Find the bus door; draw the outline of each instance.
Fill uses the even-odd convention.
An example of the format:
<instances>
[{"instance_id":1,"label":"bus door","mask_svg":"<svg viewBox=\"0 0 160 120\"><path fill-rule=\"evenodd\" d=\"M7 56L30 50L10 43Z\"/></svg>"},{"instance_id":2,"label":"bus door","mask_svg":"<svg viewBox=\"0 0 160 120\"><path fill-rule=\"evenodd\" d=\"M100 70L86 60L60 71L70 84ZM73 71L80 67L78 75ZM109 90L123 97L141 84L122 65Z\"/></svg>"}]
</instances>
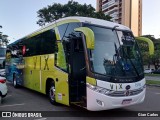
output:
<instances>
[{"instance_id":1,"label":"bus door","mask_svg":"<svg viewBox=\"0 0 160 120\"><path fill-rule=\"evenodd\" d=\"M84 100L86 96L86 68L85 57L83 44L82 39L82 37L78 37L72 36L69 41L71 43L69 44L68 44L70 48L68 56L69 70L69 88L70 98L70 102L78 102L82 103Z\"/></svg>"}]
</instances>

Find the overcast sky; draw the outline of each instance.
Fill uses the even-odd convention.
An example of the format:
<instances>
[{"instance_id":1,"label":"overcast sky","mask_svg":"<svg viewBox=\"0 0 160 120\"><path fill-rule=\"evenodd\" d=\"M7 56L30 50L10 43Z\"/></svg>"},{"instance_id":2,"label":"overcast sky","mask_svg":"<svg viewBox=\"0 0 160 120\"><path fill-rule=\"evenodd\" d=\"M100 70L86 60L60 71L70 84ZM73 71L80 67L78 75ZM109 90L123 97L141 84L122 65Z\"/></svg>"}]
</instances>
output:
<instances>
[{"instance_id":1,"label":"overcast sky","mask_svg":"<svg viewBox=\"0 0 160 120\"><path fill-rule=\"evenodd\" d=\"M37 15L37 11L42 8L52 4L53 3L60 3L64 4L68 2L68 0L0 0L0 25L4 26L3 27L0 31L1 31L5 34L9 35L9 38L11 41L12 42L40 28L36 22L38 20ZM152 0L154 1L148 0L143 0L143 22L142 33L143 35L147 34L151 34L156 36L154 37L160 37L160 16L159 12L160 0ZM92 4L93 7L96 7L96 0L75 0L82 4L86 3L87 4Z\"/></svg>"}]
</instances>

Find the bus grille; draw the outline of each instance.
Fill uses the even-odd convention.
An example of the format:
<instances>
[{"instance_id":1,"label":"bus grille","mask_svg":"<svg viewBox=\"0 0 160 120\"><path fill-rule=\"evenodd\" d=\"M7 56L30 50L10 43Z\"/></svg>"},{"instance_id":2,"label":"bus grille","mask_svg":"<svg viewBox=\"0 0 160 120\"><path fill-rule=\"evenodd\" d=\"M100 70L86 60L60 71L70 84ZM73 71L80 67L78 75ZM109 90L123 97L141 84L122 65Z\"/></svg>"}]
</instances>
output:
<instances>
[{"instance_id":1,"label":"bus grille","mask_svg":"<svg viewBox=\"0 0 160 120\"><path fill-rule=\"evenodd\" d=\"M108 95L108 96L117 97L131 96L140 94L144 89L145 88L139 88L141 89L133 90L129 90L129 94L127 95L126 96L126 91L116 91L109 94Z\"/></svg>"}]
</instances>

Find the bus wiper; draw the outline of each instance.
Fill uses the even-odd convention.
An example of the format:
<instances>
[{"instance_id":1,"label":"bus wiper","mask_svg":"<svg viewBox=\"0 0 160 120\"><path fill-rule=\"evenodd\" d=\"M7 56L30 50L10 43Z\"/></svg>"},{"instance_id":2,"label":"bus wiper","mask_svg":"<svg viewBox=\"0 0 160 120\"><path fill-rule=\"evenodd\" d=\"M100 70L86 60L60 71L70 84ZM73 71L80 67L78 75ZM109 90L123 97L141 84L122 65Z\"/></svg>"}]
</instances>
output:
<instances>
[{"instance_id":1,"label":"bus wiper","mask_svg":"<svg viewBox=\"0 0 160 120\"><path fill-rule=\"evenodd\" d=\"M120 61L120 55L117 48L115 41L114 43L115 49L117 60ZM123 68L124 67L121 63L120 65L122 66L122 71L125 75L125 72ZM114 74L116 70L115 68L114 72ZM113 59L115 63L116 63L114 59ZM122 61L123 61L123 60L122 59Z\"/></svg>"},{"instance_id":2,"label":"bus wiper","mask_svg":"<svg viewBox=\"0 0 160 120\"><path fill-rule=\"evenodd\" d=\"M123 52L129 60L136 73L138 77L140 76L137 70L137 69L133 63L133 62L126 52L123 50L123 47L122 50Z\"/></svg>"}]
</instances>

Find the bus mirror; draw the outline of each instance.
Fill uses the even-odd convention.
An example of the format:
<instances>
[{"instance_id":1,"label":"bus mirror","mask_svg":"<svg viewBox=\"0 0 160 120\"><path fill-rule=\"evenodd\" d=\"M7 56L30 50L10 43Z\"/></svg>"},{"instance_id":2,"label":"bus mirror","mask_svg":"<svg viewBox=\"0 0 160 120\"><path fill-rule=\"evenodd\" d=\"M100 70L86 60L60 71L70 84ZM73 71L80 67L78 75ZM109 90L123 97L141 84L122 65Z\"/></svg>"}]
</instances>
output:
<instances>
[{"instance_id":1,"label":"bus mirror","mask_svg":"<svg viewBox=\"0 0 160 120\"><path fill-rule=\"evenodd\" d=\"M94 40L95 36L94 38L94 33L90 28L84 27L78 27L80 28L75 28L74 31L79 32L81 32L85 35L86 39L87 48L90 49L92 49L93 51L95 44L95 38Z\"/></svg>"}]
</instances>

